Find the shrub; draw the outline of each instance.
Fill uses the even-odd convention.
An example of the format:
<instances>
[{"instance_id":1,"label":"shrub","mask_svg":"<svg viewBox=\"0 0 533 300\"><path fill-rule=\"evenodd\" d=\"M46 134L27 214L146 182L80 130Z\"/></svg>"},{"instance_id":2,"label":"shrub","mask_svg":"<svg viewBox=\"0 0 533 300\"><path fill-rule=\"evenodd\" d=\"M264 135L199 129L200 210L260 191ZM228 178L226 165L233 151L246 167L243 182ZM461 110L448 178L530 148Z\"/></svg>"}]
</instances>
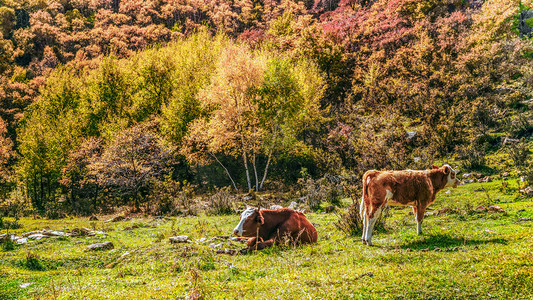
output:
<instances>
[{"instance_id":1,"label":"shrub","mask_svg":"<svg viewBox=\"0 0 533 300\"><path fill-rule=\"evenodd\" d=\"M156 180L152 182L151 192L149 196L149 206L147 211L151 214L156 215L197 215L198 211L197 206L194 200L194 190L195 186L191 186L186 180L182 185L180 182L173 180L168 176L164 181Z\"/></svg>"},{"instance_id":2,"label":"shrub","mask_svg":"<svg viewBox=\"0 0 533 300\"><path fill-rule=\"evenodd\" d=\"M216 215L231 214L237 211L236 207L236 203L239 198L231 193L231 187L227 186L222 188L215 188L215 193L207 198L207 206L208 204L207 213L210 215Z\"/></svg>"},{"instance_id":3,"label":"shrub","mask_svg":"<svg viewBox=\"0 0 533 300\"><path fill-rule=\"evenodd\" d=\"M480 169L486 166L485 149L484 145L476 143L471 143L464 146L459 146L457 151L462 159L463 159L462 164L462 168L467 170Z\"/></svg>"},{"instance_id":4,"label":"shrub","mask_svg":"<svg viewBox=\"0 0 533 300\"><path fill-rule=\"evenodd\" d=\"M347 235L350 236L354 236L358 235L362 233L362 221L360 210L360 198L357 192L358 188L354 185L347 185L344 190L351 197L352 203L348 209L348 211L340 216L340 218L335 224L336 227ZM390 215L390 208L387 204L383 209L375 225L374 230L384 230L385 228L387 219Z\"/></svg>"},{"instance_id":5,"label":"shrub","mask_svg":"<svg viewBox=\"0 0 533 300\"><path fill-rule=\"evenodd\" d=\"M342 185L343 175L326 175L325 177L315 180L306 176L297 180L301 188L302 197L300 199L304 201L309 206L311 210L315 210L319 209L322 202L326 201L334 205L340 206L340 200L344 193Z\"/></svg>"},{"instance_id":6,"label":"shrub","mask_svg":"<svg viewBox=\"0 0 533 300\"><path fill-rule=\"evenodd\" d=\"M8 235L2 240L1 241L3 251L10 251L15 249L15 245L10 236Z\"/></svg>"},{"instance_id":7,"label":"shrub","mask_svg":"<svg viewBox=\"0 0 533 300\"><path fill-rule=\"evenodd\" d=\"M514 164L514 165L519 167L521 166L525 166L528 164L529 150L527 146L527 144L522 141L521 142L516 144L512 144L508 149L508 153Z\"/></svg>"},{"instance_id":8,"label":"shrub","mask_svg":"<svg viewBox=\"0 0 533 300\"><path fill-rule=\"evenodd\" d=\"M341 215L339 220L335 224L336 227L347 235L350 236L355 236L362 233L362 221L360 213L360 204L358 200L355 200L353 204L349 207L347 212Z\"/></svg>"},{"instance_id":9,"label":"shrub","mask_svg":"<svg viewBox=\"0 0 533 300\"><path fill-rule=\"evenodd\" d=\"M23 262L24 267L28 269L28 270L41 271L45 269L38 255L31 252L28 252L24 261Z\"/></svg>"},{"instance_id":10,"label":"shrub","mask_svg":"<svg viewBox=\"0 0 533 300\"><path fill-rule=\"evenodd\" d=\"M10 194L8 198L0 202L0 215L8 216L18 218L16 217L27 216L33 212L33 208L30 200L27 196L23 187L16 187Z\"/></svg>"}]
</instances>

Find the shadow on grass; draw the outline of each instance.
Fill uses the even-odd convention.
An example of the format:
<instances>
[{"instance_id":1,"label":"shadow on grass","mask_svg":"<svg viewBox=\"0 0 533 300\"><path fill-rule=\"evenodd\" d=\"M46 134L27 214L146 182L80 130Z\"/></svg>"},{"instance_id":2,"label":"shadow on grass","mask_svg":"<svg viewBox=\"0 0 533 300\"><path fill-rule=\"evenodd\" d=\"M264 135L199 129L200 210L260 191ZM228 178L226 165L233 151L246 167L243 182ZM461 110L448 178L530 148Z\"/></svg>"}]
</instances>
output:
<instances>
[{"instance_id":1,"label":"shadow on grass","mask_svg":"<svg viewBox=\"0 0 533 300\"><path fill-rule=\"evenodd\" d=\"M418 250L425 249L429 248L431 250L437 248L448 248L460 246L472 246L486 244L507 244L507 240L502 238L482 239L473 239L459 238L444 234L439 234L437 235L425 236L421 239L399 246L403 249L408 249Z\"/></svg>"}]
</instances>

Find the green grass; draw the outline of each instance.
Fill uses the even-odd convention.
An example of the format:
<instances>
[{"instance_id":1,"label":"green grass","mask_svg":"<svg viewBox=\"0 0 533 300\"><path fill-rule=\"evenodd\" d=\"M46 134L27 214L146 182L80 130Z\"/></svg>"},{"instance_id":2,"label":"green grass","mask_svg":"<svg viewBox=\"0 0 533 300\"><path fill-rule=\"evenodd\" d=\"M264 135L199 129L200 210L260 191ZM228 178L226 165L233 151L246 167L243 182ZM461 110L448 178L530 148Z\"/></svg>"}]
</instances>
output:
<instances>
[{"instance_id":1,"label":"green grass","mask_svg":"<svg viewBox=\"0 0 533 300\"><path fill-rule=\"evenodd\" d=\"M111 224L101 221L91 222L84 218L69 218L61 220L51 220L24 218L19 221L25 226L15 232L24 232L47 227L60 230L83 226L109 230L108 237L82 237L32 242L8 251L0 251L0 299L184 299L188 296L200 296L206 299L471 299L533 299L533 222L522 219L533 218L533 200L519 196L517 179L513 177L505 188L500 180L489 183L474 183L458 187L450 193L441 192L424 221L424 235L417 237L415 221L408 208L393 210L385 232L374 233L374 247L362 246L359 237L347 237L334 227L339 217L335 214L307 213L308 218L316 225L319 235L319 244L294 248L278 247L251 254L231 256L215 254L208 244L168 244L168 237L175 235L189 235L193 240L230 234L238 219L237 215L231 216L182 218L153 222L149 217ZM102 241L112 241L116 248L108 251L83 252L86 245ZM505 209L506 213L487 213L474 211L475 206L496 204ZM439 215L435 213L446 206L454 212ZM124 232L123 228L135 224L139 225L138 229ZM26 288L20 288L20 283L34 283Z\"/></svg>"}]
</instances>

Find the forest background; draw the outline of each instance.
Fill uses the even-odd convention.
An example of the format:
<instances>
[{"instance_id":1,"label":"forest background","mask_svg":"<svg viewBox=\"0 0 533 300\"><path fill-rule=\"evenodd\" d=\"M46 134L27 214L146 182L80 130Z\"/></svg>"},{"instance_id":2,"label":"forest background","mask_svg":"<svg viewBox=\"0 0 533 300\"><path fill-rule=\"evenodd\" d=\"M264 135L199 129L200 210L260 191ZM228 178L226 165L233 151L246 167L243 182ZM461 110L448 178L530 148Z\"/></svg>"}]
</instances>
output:
<instances>
[{"instance_id":1,"label":"forest background","mask_svg":"<svg viewBox=\"0 0 533 300\"><path fill-rule=\"evenodd\" d=\"M533 175L530 151L533 122L530 108L533 82L533 43L518 30L519 16L533 5L533 1L375 0L308 1L206 0L114 1L92 0L0 0L0 201L3 215L38 213L51 218L107 212L124 205L153 214L194 214L192 199L209 194L255 191L296 191L293 197L303 196L312 208L318 204L310 200L309 189L320 195L321 182L337 183L342 180L356 186L363 172L369 169L424 169L436 162L449 162L465 171L480 171L489 175L514 167L533 185ZM320 199L334 203L342 192L330 187ZM486 156L503 154L506 158L489 163ZM229 208L222 205L213 209L224 212Z\"/></svg>"}]
</instances>

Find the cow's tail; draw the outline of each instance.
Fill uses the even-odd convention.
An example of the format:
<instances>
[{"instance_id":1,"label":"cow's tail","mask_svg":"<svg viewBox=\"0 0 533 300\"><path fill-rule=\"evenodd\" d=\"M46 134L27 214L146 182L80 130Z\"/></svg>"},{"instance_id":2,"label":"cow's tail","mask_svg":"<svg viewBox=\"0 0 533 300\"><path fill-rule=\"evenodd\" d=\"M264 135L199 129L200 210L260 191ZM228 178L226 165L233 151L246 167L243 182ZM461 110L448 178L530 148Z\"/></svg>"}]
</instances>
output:
<instances>
[{"instance_id":1,"label":"cow's tail","mask_svg":"<svg viewBox=\"0 0 533 300\"><path fill-rule=\"evenodd\" d=\"M368 199L368 185L370 181L376 175L378 171L376 170L370 170L366 172L365 172L362 179L363 186L362 191L362 196L360 206L360 210L361 220L364 220L365 212L366 214L365 207L366 209L365 199Z\"/></svg>"}]
</instances>

